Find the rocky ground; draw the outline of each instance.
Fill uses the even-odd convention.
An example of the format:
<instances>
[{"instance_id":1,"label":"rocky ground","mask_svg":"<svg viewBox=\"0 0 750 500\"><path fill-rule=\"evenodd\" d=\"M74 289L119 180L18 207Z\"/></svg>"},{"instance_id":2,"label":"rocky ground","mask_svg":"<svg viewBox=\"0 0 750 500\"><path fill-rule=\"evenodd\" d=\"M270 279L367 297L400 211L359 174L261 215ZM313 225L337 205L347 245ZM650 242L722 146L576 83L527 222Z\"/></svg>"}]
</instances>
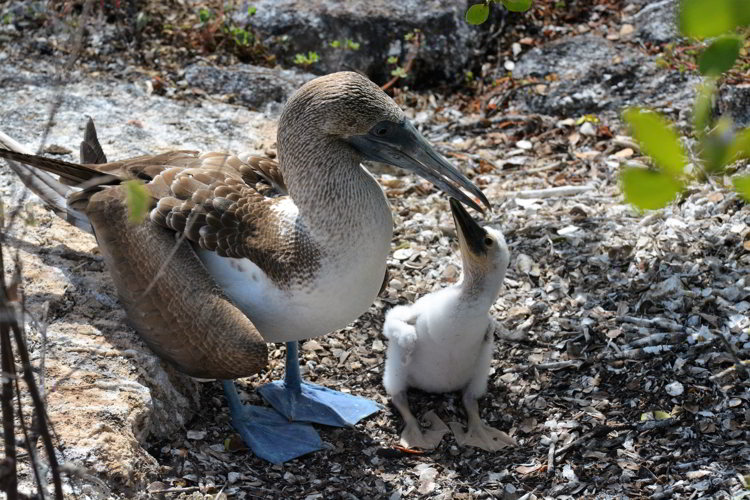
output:
<instances>
[{"instance_id":1,"label":"rocky ground","mask_svg":"<svg viewBox=\"0 0 750 500\"><path fill-rule=\"evenodd\" d=\"M461 31L455 36L479 40L458 77L439 90L409 90L434 62L413 63L414 73L389 89L429 140L482 188L494 206L489 220L504 231L513 257L504 290L491 313L518 341L497 340L489 393L480 403L485 420L515 436L520 446L493 453L458 446L450 433L435 451L415 455L396 448L402 420L386 399L381 383L385 342L381 332L384 311L459 280L461 267L446 198L424 181L387 167L372 166L394 209L395 229L388 287L369 312L350 327L303 344L303 370L311 381L383 402L385 409L351 429L319 429L328 449L279 466L268 465L243 449L229 428L227 408L218 383L194 381L162 365L129 329L92 237L71 228L25 195L7 167L0 168L0 188L5 208L19 211L14 227L4 229L6 254L17 255L23 266L29 348L35 368L44 376L48 410L55 429L69 493L82 498L611 498L741 498L750 492L750 377L746 366L734 362L750 357L750 209L719 179L695 187L674 205L657 213L639 214L622 202L617 175L623 161L647 163L618 118L623 105L649 105L668 115L686 132L697 78L691 46L674 38L672 2L572 2L565 9L541 0L527 16L495 15L484 31ZM22 12L0 27L0 80L3 91L0 130L32 147L41 149L74 161L86 114L95 118L106 154L112 159L177 147L272 153L279 103L312 73L340 69L307 67L280 72L262 42L239 50L228 42L207 47L195 18L189 28L156 31L152 20L171 15L170 26L185 26L200 5L176 2L168 13L146 2L123 2L120 9L133 8L129 23L120 23L105 1L96 27L75 50L75 29L0 3L0 14ZM748 73L739 69L729 76L716 107L747 126ZM410 402L418 416L434 409L444 421L466 421L458 396L411 392ZM266 371L238 382L249 402L261 403L253 388L283 375L283 347L275 346ZM128 50L128 30L137 30L138 11L152 16L139 31L141 51ZM54 19L79 19L83 4L62 2ZM25 455L20 478L27 492L34 485ZM338 63L368 65L374 51ZM433 7L461 12L460 2L435 1ZM346 32L321 35L323 40L354 35ZM408 59L410 46L398 46L399 57ZM272 55L284 63L285 51Z\"/></svg>"}]
</instances>

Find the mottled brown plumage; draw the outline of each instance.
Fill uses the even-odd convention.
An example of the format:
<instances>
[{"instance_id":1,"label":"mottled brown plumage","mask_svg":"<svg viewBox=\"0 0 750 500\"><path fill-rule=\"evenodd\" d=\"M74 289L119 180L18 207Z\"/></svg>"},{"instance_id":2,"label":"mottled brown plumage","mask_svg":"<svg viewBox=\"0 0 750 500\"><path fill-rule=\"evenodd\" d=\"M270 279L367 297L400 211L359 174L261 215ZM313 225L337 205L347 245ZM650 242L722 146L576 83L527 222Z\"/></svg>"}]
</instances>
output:
<instances>
[{"instance_id":1,"label":"mottled brown plumage","mask_svg":"<svg viewBox=\"0 0 750 500\"><path fill-rule=\"evenodd\" d=\"M102 164L79 165L58 160L9 152L0 153L6 158L23 162L59 175L67 184L88 186L86 190L68 196L70 206L88 214L87 204L94 193L108 186L127 180L142 180L152 198L149 217L153 223L182 234L203 249L215 252L222 257L247 258L257 265L282 288L295 281L307 278L315 271L320 252L316 245L307 238L303 228L295 227L298 222L281 217L272 208L287 191L277 163L267 158L245 155L241 157L220 153L205 153L183 150Z\"/></svg>"},{"instance_id":2,"label":"mottled brown plumage","mask_svg":"<svg viewBox=\"0 0 750 500\"><path fill-rule=\"evenodd\" d=\"M244 247L238 244L238 237L225 237L229 226L246 235L249 241L260 238L252 216L242 216L249 203L238 198L237 189L256 203L256 213L262 210L263 202L283 194L285 187L276 163L266 158L246 156L243 161L234 156L209 153L201 156L192 151L178 151L150 157L146 156L112 163L80 165L1 149L0 156L28 164L59 175L66 184L87 186L84 190L68 194L68 206L87 215L129 318L146 343L159 355L190 375L207 378L236 378L254 374L266 365L267 348L265 342L252 323L225 295L208 273L186 240L176 246L172 231L183 232L187 238L204 248L239 257ZM151 221L135 226L128 222L125 190L118 184L131 179L142 179L152 197ZM261 243L253 256L269 267L270 275L276 275L280 256L271 254ZM97 140L87 137L84 157L102 160L105 156L96 154ZM186 219L192 223L186 228Z\"/></svg>"}]
</instances>

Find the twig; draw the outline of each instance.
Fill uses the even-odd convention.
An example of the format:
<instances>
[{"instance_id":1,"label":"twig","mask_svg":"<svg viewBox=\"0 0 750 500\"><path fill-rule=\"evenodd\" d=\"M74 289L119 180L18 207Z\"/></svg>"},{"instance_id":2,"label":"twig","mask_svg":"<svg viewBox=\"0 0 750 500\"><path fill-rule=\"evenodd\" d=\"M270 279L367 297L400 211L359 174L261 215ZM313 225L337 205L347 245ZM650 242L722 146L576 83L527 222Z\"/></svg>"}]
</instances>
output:
<instances>
[{"instance_id":1,"label":"twig","mask_svg":"<svg viewBox=\"0 0 750 500\"><path fill-rule=\"evenodd\" d=\"M549 188L534 190L525 190L514 193L516 198L542 198L561 197L574 196L586 192L594 190L594 186L588 185L582 186L566 186Z\"/></svg>"},{"instance_id":2,"label":"twig","mask_svg":"<svg viewBox=\"0 0 750 500\"><path fill-rule=\"evenodd\" d=\"M3 430L5 457L2 464L3 474L6 478L3 490L9 500L15 500L17 496L17 458L15 444L15 433L13 403L13 386L15 375L15 368L12 357L10 333L7 321L3 320L0 324L0 351L2 367L2 406ZM2 310L3 315L7 314L5 310L7 305L3 303Z\"/></svg>"},{"instance_id":3,"label":"twig","mask_svg":"<svg viewBox=\"0 0 750 500\"><path fill-rule=\"evenodd\" d=\"M23 335L17 321L16 312L11 304L9 291L3 278L0 282L0 308L2 315L0 325L2 329L1 335L9 337L11 331L15 341L18 357L20 358L23 371L22 376L29 394L33 402L35 414L39 416L39 432L43 441L51 468L56 498L62 499L63 495L58 463L48 426L48 420L45 408L35 381ZM7 342L3 339L3 355L13 356L10 352L10 337ZM2 246L0 244L0 268L4 269ZM15 372L15 367L10 367L6 371L4 366L3 371ZM33 443L28 443L30 454L33 449ZM15 379L17 391L20 395L18 380ZM22 427L25 419L19 414ZM5 394L5 386L2 393Z\"/></svg>"},{"instance_id":4,"label":"twig","mask_svg":"<svg viewBox=\"0 0 750 500\"><path fill-rule=\"evenodd\" d=\"M671 320L664 318L642 318L631 316L624 316L619 319L626 323L630 323L640 327L656 327L671 331L683 331L685 327Z\"/></svg>"},{"instance_id":5,"label":"twig","mask_svg":"<svg viewBox=\"0 0 750 500\"><path fill-rule=\"evenodd\" d=\"M550 440L550 444L548 452L548 456L547 473L548 477L554 477L555 473L555 452L557 440L557 436L553 433Z\"/></svg>"},{"instance_id":6,"label":"twig","mask_svg":"<svg viewBox=\"0 0 750 500\"><path fill-rule=\"evenodd\" d=\"M407 57L407 61L404 67L404 72L408 74L419 51L421 39L421 32L416 32L414 38L414 42L411 48L408 53ZM383 85L380 87L384 91L388 90L392 86L399 80L400 76L396 75Z\"/></svg>"},{"instance_id":7,"label":"twig","mask_svg":"<svg viewBox=\"0 0 750 500\"><path fill-rule=\"evenodd\" d=\"M202 488L199 486L192 486L188 487L175 487L158 490L152 490L147 493L154 495L173 493L189 493L198 491ZM255 490L267 494L271 494L278 495L281 491L253 486L245 486L242 485L235 487L246 492ZM253 495L252 493L248 493L251 497L258 498L268 498L268 496L263 496Z\"/></svg>"},{"instance_id":8,"label":"twig","mask_svg":"<svg viewBox=\"0 0 750 500\"><path fill-rule=\"evenodd\" d=\"M558 449L555 453L556 456L561 456L565 454L570 449L577 446L581 443L591 438L603 435L605 435L616 428L612 426L602 425L598 425L588 432L580 436L572 441L566 445Z\"/></svg>"},{"instance_id":9,"label":"twig","mask_svg":"<svg viewBox=\"0 0 750 500\"><path fill-rule=\"evenodd\" d=\"M503 373L524 372L532 369L541 370L558 370L568 368L581 368L579 367L585 363L581 360L566 360L564 361L552 362L536 364L521 365L517 365L503 370Z\"/></svg>"},{"instance_id":10,"label":"twig","mask_svg":"<svg viewBox=\"0 0 750 500\"><path fill-rule=\"evenodd\" d=\"M750 380L750 373L742 360L738 356L734 348L725 337L723 333L719 333L718 336L721 340L726 350L734 360L736 366L738 366L748 380Z\"/></svg>"},{"instance_id":11,"label":"twig","mask_svg":"<svg viewBox=\"0 0 750 500\"><path fill-rule=\"evenodd\" d=\"M715 381L722 378L727 375L735 371L738 365L737 364L733 364L733 365L718 373L709 377L710 380ZM750 363L750 361L742 361L741 364L743 366L748 363Z\"/></svg>"},{"instance_id":12,"label":"twig","mask_svg":"<svg viewBox=\"0 0 750 500\"><path fill-rule=\"evenodd\" d=\"M672 344L676 344L683 341L688 338L688 333L672 332L661 332L659 333L655 333L639 339L637 339L624 346L623 349L626 350L647 346L654 346L665 343L665 341L671 341Z\"/></svg>"}]
</instances>

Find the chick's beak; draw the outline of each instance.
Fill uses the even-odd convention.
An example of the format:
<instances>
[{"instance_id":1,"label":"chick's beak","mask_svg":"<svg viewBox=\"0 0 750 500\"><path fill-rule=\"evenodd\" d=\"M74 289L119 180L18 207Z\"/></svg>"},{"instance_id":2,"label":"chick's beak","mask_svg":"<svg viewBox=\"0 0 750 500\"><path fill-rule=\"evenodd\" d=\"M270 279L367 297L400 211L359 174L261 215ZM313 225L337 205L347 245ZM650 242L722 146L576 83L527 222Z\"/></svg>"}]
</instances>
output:
<instances>
[{"instance_id":1,"label":"chick's beak","mask_svg":"<svg viewBox=\"0 0 750 500\"><path fill-rule=\"evenodd\" d=\"M405 119L398 123L385 121L375 126L370 133L348 137L347 141L367 159L389 164L409 170L431 182L444 192L483 213L482 207L470 196L465 193L462 188L491 210L489 202L483 193L467 178L436 151L411 123Z\"/></svg>"},{"instance_id":2,"label":"chick's beak","mask_svg":"<svg viewBox=\"0 0 750 500\"><path fill-rule=\"evenodd\" d=\"M450 205L456 228L460 246L466 249L476 256L484 256L487 252L485 241L487 233L468 213L461 203L455 199L451 197Z\"/></svg>"}]
</instances>

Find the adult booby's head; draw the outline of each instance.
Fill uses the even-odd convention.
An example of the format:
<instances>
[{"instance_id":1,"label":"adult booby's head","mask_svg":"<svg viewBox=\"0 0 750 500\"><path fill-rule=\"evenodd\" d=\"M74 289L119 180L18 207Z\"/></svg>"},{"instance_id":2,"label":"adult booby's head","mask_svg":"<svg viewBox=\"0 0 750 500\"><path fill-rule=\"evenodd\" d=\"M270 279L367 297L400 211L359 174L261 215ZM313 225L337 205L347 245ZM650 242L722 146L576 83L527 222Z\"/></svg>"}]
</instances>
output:
<instances>
[{"instance_id":1,"label":"adult booby's head","mask_svg":"<svg viewBox=\"0 0 750 500\"><path fill-rule=\"evenodd\" d=\"M486 284L488 290L499 289L510 261L510 254L502 232L497 229L488 226L482 227L472 218L458 201L451 198L450 203L460 247L465 282L477 284L482 283Z\"/></svg>"},{"instance_id":2,"label":"adult booby's head","mask_svg":"<svg viewBox=\"0 0 750 500\"><path fill-rule=\"evenodd\" d=\"M478 210L483 210L471 195L490 209L490 205L484 194L432 147L408 120L399 107L376 85L365 77L353 72L341 72L320 77L305 84L289 100L279 121L278 146L280 163L285 170L284 177L288 177L286 169L318 161L324 149L340 157L348 157L358 163L362 160L374 160L409 170L426 179L451 196ZM296 172L290 172L291 182L295 182Z\"/></svg>"}]
</instances>

